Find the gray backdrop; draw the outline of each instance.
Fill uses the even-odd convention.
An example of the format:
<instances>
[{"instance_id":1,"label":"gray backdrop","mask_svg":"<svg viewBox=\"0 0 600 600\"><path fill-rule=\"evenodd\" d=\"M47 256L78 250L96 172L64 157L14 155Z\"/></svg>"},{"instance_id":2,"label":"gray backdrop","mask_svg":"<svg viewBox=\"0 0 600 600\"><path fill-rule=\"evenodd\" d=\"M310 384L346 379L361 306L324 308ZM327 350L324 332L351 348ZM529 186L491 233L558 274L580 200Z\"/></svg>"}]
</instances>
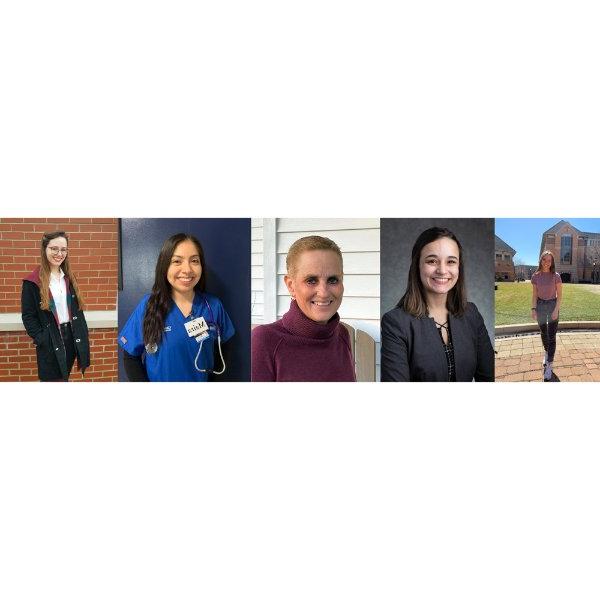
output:
<instances>
[{"instance_id":1,"label":"gray backdrop","mask_svg":"<svg viewBox=\"0 0 600 600\"><path fill-rule=\"evenodd\" d=\"M433 219L425 218L389 219L383 218L381 222L381 315L394 308L400 298L405 292L410 264L412 248L419 234L431 227L446 227L455 233L463 248L467 295L468 300L476 305L483 317L492 343L494 339L495 304L494 295L494 219L471 219L463 218Z\"/></svg>"}]
</instances>

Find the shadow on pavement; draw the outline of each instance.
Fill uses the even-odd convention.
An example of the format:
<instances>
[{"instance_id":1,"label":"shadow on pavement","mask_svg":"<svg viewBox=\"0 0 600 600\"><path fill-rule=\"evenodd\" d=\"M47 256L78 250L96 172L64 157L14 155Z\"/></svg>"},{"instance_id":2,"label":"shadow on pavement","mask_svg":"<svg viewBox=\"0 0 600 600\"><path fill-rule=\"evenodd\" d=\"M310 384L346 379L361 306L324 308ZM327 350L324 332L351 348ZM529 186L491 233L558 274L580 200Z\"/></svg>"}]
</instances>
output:
<instances>
[{"instance_id":1,"label":"shadow on pavement","mask_svg":"<svg viewBox=\"0 0 600 600\"><path fill-rule=\"evenodd\" d=\"M550 380L546 381L544 379L544 382L559 382L561 381L559 377L555 374L557 373L552 372L552 376ZM542 375L542 380L543 378L543 373Z\"/></svg>"}]
</instances>

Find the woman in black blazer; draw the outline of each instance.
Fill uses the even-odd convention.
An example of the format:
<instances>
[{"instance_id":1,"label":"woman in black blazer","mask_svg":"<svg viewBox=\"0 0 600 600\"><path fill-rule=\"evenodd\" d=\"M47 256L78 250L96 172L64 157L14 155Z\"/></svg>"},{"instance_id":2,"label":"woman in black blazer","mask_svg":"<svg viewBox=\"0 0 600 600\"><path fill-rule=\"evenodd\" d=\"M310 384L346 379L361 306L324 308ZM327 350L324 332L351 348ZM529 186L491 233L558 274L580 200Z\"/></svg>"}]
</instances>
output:
<instances>
[{"instance_id":1,"label":"woman in black blazer","mask_svg":"<svg viewBox=\"0 0 600 600\"><path fill-rule=\"evenodd\" d=\"M460 243L454 234L447 229L434 227L423 232L413 246L407 289L396 307L384 315L382 322L381 381L494 381L494 352L483 320L476 306L466 301L463 254Z\"/></svg>"},{"instance_id":2,"label":"woman in black blazer","mask_svg":"<svg viewBox=\"0 0 600 600\"><path fill-rule=\"evenodd\" d=\"M68 260L68 236L63 230L44 234L41 241L41 264L23 280L21 303L22 307L22 319L26 330L36 346L38 376L41 381L67 381L76 358L82 374L90 364L90 354L88 329L83 311L83 299Z\"/></svg>"}]
</instances>

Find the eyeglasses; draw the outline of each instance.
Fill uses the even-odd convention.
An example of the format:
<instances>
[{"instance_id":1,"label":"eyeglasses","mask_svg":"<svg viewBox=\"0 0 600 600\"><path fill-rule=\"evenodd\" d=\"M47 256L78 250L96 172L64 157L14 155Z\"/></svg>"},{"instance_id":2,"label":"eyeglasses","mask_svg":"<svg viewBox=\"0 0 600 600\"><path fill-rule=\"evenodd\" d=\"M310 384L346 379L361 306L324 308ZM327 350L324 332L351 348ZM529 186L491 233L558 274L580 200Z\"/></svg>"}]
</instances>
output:
<instances>
[{"instance_id":1,"label":"eyeglasses","mask_svg":"<svg viewBox=\"0 0 600 600\"><path fill-rule=\"evenodd\" d=\"M47 248L50 250L51 254L55 255L64 254L62 255L67 255L68 253L68 249L66 248L52 247Z\"/></svg>"}]
</instances>

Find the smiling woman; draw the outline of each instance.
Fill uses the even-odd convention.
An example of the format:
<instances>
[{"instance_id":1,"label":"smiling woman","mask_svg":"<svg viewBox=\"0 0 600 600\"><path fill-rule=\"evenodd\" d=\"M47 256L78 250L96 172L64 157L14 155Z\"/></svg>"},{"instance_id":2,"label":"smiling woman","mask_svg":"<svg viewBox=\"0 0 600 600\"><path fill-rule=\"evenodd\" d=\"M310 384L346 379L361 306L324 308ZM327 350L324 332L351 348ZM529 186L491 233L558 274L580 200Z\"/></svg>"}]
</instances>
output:
<instances>
[{"instance_id":1,"label":"smiling woman","mask_svg":"<svg viewBox=\"0 0 600 600\"><path fill-rule=\"evenodd\" d=\"M222 374L226 368L221 344L227 342L234 334L234 327L220 300L215 296L205 292L205 275L206 271L203 248L194 236L180 233L170 237L164 242L157 261L152 292L143 298L129 318L119 335L119 343L124 351L124 365L129 381L207 381L209 373Z\"/></svg>"},{"instance_id":2,"label":"smiling woman","mask_svg":"<svg viewBox=\"0 0 600 600\"><path fill-rule=\"evenodd\" d=\"M285 275L284 280L291 297L295 299L301 311L310 319L318 323L325 324L335 315L341 304L344 289L341 259L335 251L315 249L311 251L306 251L288 260L288 274Z\"/></svg>"},{"instance_id":3,"label":"smiling woman","mask_svg":"<svg viewBox=\"0 0 600 600\"><path fill-rule=\"evenodd\" d=\"M533 318L537 320L540 330L543 346L545 351L543 363L544 370L543 381L552 381L553 365L556 348L556 338L558 327L559 311L562 298L562 281L560 275L556 273L554 257L551 251L544 251L540 257L538 269L533 275L531 279L533 290L531 311Z\"/></svg>"},{"instance_id":4,"label":"smiling woman","mask_svg":"<svg viewBox=\"0 0 600 600\"><path fill-rule=\"evenodd\" d=\"M382 381L494 381L494 354L484 322L476 306L466 300L463 252L458 238L448 229L433 227L423 232L417 239L412 250L407 289L395 308L384 315L382 322Z\"/></svg>"},{"instance_id":5,"label":"smiling woman","mask_svg":"<svg viewBox=\"0 0 600 600\"><path fill-rule=\"evenodd\" d=\"M22 319L28 335L33 339L36 349L38 376L41 381L67 381L76 358L82 374L90 364L90 354L88 329L83 311L83 298L68 259L68 235L63 230L44 234L41 241L41 261L39 266L23 280L21 303L22 307Z\"/></svg>"},{"instance_id":6,"label":"smiling woman","mask_svg":"<svg viewBox=\"0 0 600 600\"><path fill-rule=\"evenodd\" d=\"M286 259L287 274L283 278L291 297L290 309L281 319L273 323L256 327L252 334L252 381L356 381L348 331L340 322L338 312L343 296L343 264L341 250L332 240L319 236L308 236L293 242Z\"/></svg>"}]
</instances>

